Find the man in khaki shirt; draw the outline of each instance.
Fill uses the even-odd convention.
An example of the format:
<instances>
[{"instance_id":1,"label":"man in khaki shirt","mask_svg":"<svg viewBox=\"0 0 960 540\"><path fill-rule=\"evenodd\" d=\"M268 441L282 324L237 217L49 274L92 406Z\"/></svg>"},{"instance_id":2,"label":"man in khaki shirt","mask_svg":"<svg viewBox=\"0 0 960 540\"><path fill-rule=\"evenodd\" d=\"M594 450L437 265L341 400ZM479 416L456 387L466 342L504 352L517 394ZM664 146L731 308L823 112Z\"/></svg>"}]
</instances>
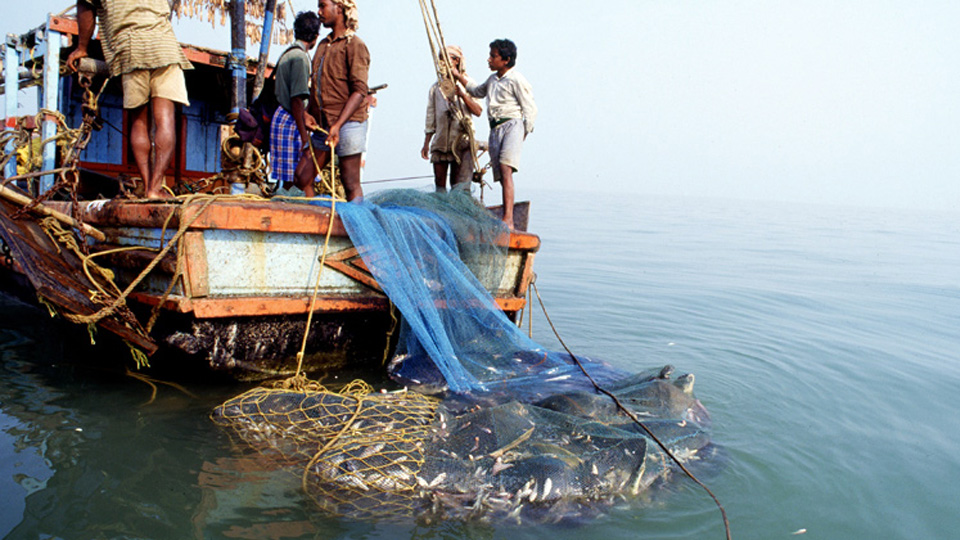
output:
<instances>
[{"instance_id":1,"label":"man in khaki shirt","mask_svg":"<svg viewBox=\"0 0 960 540\"><path fill-rule=\"evenodd\" d=\"M421 154L422 158L430 160L433 165L436 191L446 192L448 170L450 179L450 188L459 187L469 190L470 183L474 170L474 160L470 139L474 135L472 123L466 115L480 116L483 108L466 91L461 84L456 84L450 95L446 95L438 82L430 87L426 112L425 136ZM453 68L464 73L462 48L454 45L447 45L446 51Z\"/></svg>"},{"instance_id":2,"label":"man in khaki shirt","mask_svg":"<svg viewBox=\"0 0 960 540\"><path fill-rule=\"evenodd\" d=\"M79 29L77 48L68 56L67 64L76 71L80 59L87 56L87 49L99 17L104 54L112 77L122 77L123 105L133 117L130 140L137 167L145 184L145 197L152 199L169 197L163 190L164 173L172 161L176 143L175 116L175 103L189 105L183 71L192 68L175 36L170 19L170 5L168 0L77 0L77 18ZM155 129L154 140L150 139L150 110L151 106ZM150 162L151 149L155 149L155 160Z\"/></svg>"}]
</instances>

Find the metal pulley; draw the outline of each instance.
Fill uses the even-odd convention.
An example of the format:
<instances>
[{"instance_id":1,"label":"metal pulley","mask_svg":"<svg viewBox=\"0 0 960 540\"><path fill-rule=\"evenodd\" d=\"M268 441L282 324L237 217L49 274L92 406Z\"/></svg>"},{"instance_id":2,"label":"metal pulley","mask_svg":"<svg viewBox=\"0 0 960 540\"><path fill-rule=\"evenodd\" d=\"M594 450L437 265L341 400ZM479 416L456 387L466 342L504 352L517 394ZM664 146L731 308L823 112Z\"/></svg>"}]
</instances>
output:
<instances>
[{"instance_id":1,"label":"metal pulley","mask_svg":"<svg viewBox=\"0 0 960 540\"><path fill-rule=\"evenodd\" d=\"M106 62L88 57L84 57L79 60L78 65L78 76L81 86L88 88L91 84L94 77L101 76L110 76L109 68Z\"/></svg>"},{"instance_id":2,"label":"metal pulley","mask_svg":"<svg viewBox=\"0 0 960 540\"><path fill-rule=\"evenodd\" d=\"M103 122L97 101L97 96L92 93L91 88L94 78L100 76L109 77L109 68L106 62L88 57L80 59L78 65L78 83L85 89L82 110L84 123L90 126L93 131L100 131L103 127Z\"/></svg>"}]
</instances>

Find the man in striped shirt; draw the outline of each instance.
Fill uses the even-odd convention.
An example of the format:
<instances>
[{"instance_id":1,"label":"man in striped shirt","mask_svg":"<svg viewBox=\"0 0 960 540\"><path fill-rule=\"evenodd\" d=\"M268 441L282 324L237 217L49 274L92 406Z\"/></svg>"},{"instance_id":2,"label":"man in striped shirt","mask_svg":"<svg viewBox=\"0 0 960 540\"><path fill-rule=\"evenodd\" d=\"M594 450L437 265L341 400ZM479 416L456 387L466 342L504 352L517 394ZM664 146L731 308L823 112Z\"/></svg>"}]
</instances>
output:
<instances>
[{"instance_id":1,"label":"man in striped shirt","mask_svg":"<svg viewBox=\"0 0 960 540\"><path fill-rule=\"evenodd\" d=\"M104 55L112 77L122 77L123 105L133 117L130 139L135 160L145 186L145 198L154 199L169 197L163 190L164 172L172 161L176 144L175 115L175 103L189 105L183 70L192 68L176 38L170 19L171 13L169 0L77 0L78 41L76 49L68 55L67 64L74 70L78 69L80 59L87 56L87 50L99 17ZM150 137L150 116L151 108L155 130L152 141ZM151 148L155 151L154 161L150 160Z\"/></svg>"}]
</instances>

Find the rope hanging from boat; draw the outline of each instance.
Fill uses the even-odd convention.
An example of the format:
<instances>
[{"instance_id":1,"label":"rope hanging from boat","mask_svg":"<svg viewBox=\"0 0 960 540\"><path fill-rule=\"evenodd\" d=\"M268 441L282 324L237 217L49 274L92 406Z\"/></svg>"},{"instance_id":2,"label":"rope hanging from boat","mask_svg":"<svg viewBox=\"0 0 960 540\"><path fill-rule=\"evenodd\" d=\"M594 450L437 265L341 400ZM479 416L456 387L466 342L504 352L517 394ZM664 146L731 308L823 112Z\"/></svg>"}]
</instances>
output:
<instances>
[{"instance_id":1,"label":"rope hanging from boat","mask_svg":"<svg viewBox=\"0 0 960 540\"><path fill-rule=\"evenodd\" d=\"M27 172L4 179L0 189L0 195L21 207L11 215L11 219L21 219L27 212L47 217L36 220L39 227L51 240L52 246L59 252L62 244L80 261L82 270L92 288L89 292L89 302L107 306L90 315L82 315L64 310L63 317L75 323L86 324L92 340L97 322L113 315L117 321L134 332L146 336L132 312L125 305L124 296L114 282L114 274L93 262L89 252L88 234L101 242L106 239L103 233L83 222L77 195L80 177L79 158L89 142L93 132L100 129L102 121L99 112L99 101L110 79L104 79L98 92L91 91L92 79L82 76L79 83L84 90L81 125L77 128L70 128L63 113L42 108L30 123L21 119L16 130L4 131L3 142L16 141L11 153L3 152L0 161L4 166L23 149L27 149ZM11 182L56 174L57 180L51 188L37 197L29 197L16 190L4 187ZM32 167L43 166L33 160L34 147L43 148L48 144L55 144L62 148L61 166L53 170L43 171L31 171ZM61 190L65 190L71 202L71 215L63 214L46 206L44 202ZM56 133L45 139L36 139L32 132L45 121L54 122ZM146 355L128 342L138 368L146 364ZM60 224L70 226L69 231Z\"/></svg>"},{"instance_id":2,"label":"rope hanging from boat","mask_svg":"<svg viewBox=\"0 0 960 540\"><path fill-rule=\"evenodd\" d=\"M321 169L314 150L312 140L308 146L315 171L317 171L317 177L315 180L315 186L321 195L326 195L335 200L346 202L346 198L345 191L339 176L335 161L336 154L334 147L329 147L329 162L330 168L327 174ZM316 130L328 136L328 131L318 127Z\"/></svg>"},{"instance_id":3,"label":"rope hanging from boat","mask_svg":"<svg viewBox=\"0 0 960 540\"><path fill-rule=\"evenodd\" d=\"M646 435L651 438L670 459L676 465L695 483L703 489L711 498L720 511L725 530L726 540L732 540L730 527L725 509L715 494L687 468L665 444L613 393L601 386L590 374L580 360L564 342L549 316L534 279L530 284L536 295L546 320L558 341L597 391L609 397L614 403L619 411L626 415L632 421L643 430Z\"/></svg>"},{"instance_id":4,"label":"rope hanging from boat","mask_svg":"<svg viewBox=\"0 0 960 540\"><path fill-rule=\"evenodd\" d=\"M472 121L463 101L456 98L456 90L459 83L453 76L453 66L448 53L434 0L429 0L430 6L428 10L427 0L419 0L431 54L438 80L439 89L446 99L451 103L455 118L462 125L462 132L461 137L466 137L469 145L471 158L474 171L481 172L478 156L480 152ZM454 156L459 164L460 160L459 152L453 151ZM454 148L459 144L460 140L453 142ZM481 201L483 183L481 181Z\"/></svg>"},{"instance_id":5,"label":"rope hanging from boat","mask_svg":"<svg viewBox=\"0 0 960 540\"><path fill-rule=\"evenodd\" d=\"M302 370L303 360L304 358L313 316L318 298L321 279L329 250L329 245L333 229L334 220L336 216L336 202L345 202L342 184L337 179L334 160L335 150L334 146L329 146L329 157L330 167L329 176L323 176L312 143L308 145L311 158L321 180L320 184L323 193L329 196L331 203L328 226L321 252L316 280L312 295L300 350L296 354L297 366L294 376L288 379L284 388L302 389L311 384ZM321 129L319 131L327 133Z\"/></svg>"},{"instance_id":6,"label":"rope hanging from boat","mask_svg":"<svg viewBox=\"0 0 960 540\"><path fill-rule=\"evenodd\" d=\"M297 354L297 366L295 374L293 378L298 380L302 375L302 365L310 329L312 323L312 319L319 293L320 283L329 249L329 244L333 227L333 222L336 215L336 208L337 198L331 198L331 204L330 215L324 242L322 248L316 280L308 313L306 325L300 350Z\"/></svg>"},{"instance_id":7,"label":"rope hanging from boat","mask_svg":"<svg viewBox=\"0 0 960 540\"><path fill-rule=\"evenodd\" d=\"M110 305L91 315L81 315L65 314L65 317L74 322L85 324L95 323L112 314L121 306L125 304L125 300L162 260L167 253L175 246L179 246L179 241L186 232L190 225L194 223L212 203L223 196L197 195L185 200L183 205L178 207L182 216L184 207L195 198L207 198L195 214L188 221L181 220L178 231L147 266Z\"/></svg>"}]
</instances>

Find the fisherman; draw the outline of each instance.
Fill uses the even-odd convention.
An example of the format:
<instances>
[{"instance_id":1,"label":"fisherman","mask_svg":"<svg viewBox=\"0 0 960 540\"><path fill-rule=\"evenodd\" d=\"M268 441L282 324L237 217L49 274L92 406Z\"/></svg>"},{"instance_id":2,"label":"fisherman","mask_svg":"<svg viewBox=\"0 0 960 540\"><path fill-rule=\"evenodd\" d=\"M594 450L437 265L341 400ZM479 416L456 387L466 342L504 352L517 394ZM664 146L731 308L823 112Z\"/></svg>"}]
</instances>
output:
<instances>
[{"instance_id":1,"label":"fisherman","mask_svg":"<svg viewBox=\"0 0 960 540\"><path fill-rule=\"evenodd\" d=\"M468 136L467 129L472 130L472 124L460 121L462 116L455 111L468 112L474 116L480 116L483 108L465 90L461 84L455 82L452 96L445 96L438 81L429 88L427 105L425 137L421 153L423 159L429 159L433 164L436 192L446 192L448 169L451 189L458 186L469 186L474 168L474 158ZM453 68L463 73L463 52L459 46L446 46L446 51Z\"/></svg>"},{"instance_id":2,"label":"fisherman","mask_svg":"<svg viewBox=\"0 0 960 540\"><path fill-rule=\"evenodd\" d=\"M172 161L176 144L175 103L189 105L183 70L192 69L173 31L169 0L77 0L78 41L76 49L67 57L67 65L78 71L80 59L88 56L88 47L99 17L101 28L101 41L111 77L122 76L123 106L132 117L130 141L137 167L144 182L146 199L157 199L170 197L163 191L164 173ZM154 127L152 139L150 129L150 112L151 108ZM151 149L155 154L151 161Z\"/></svg>"},{"instance_id":3,"label":"fisherman","mask_svg":"<svg viewBox=\"0 0 960 540\"><path fill-rule=\"evenodd\" d=\"M319 42L313 61L314 86L310 96L310 115L318 121L311 127L321 127L327 134L314 133L312 137L313 152L305 146L297 171L297 184L309 198L315 195L313 182L317 172L311 154L316 155L316 164L323 168L330 156L330 149L334 149L339 160L340 174L347 200L351 201L363 196L360 179L363 152L366 148L369 106L367 81L370 62L368 46L355 34L358 26L358 10L354 0L319 0L318 11L320 22L332 31Z\"/></svg>"},{"instance_id":4,"label":"fisherman","mask_svg":"<svg viewBox=\"0 0 960 540\"><path fill-rule=\"evenodd\" d=\"M311 73L311 60L308 53L316 45L320 26L319 16L314 12L299 12L294 22L294 31L295 43L281 55L276 65L275 86L275 94L279 105L271 121L270 148L272 172L280 187L279 193L288 194L295 181L295 172L301 156L301 151L307 148L310 143L310 132L307 126L307 102L310 93L309 84Z\"/></svg>"},{"instance_id":5,"label":"fisherman","mask_svg":"<svg viewBox=\"0 0 960 540\"><path fill-rule=\"evenodd\" d=\"M474 97L486 97L488 117L490 125L489 144L490 158L495 180L501 183L504 212L503 221L513 230L514 185L513 175L518 169L523 141L533 130L537 112L531 85L515 68L517 53L516 45L507 39L498 39L490 43L489 67L494 73L483 83L479 85L460 71L455 70L454 75L466 88L467 92Z\"/></svg>"}]
</instances>

